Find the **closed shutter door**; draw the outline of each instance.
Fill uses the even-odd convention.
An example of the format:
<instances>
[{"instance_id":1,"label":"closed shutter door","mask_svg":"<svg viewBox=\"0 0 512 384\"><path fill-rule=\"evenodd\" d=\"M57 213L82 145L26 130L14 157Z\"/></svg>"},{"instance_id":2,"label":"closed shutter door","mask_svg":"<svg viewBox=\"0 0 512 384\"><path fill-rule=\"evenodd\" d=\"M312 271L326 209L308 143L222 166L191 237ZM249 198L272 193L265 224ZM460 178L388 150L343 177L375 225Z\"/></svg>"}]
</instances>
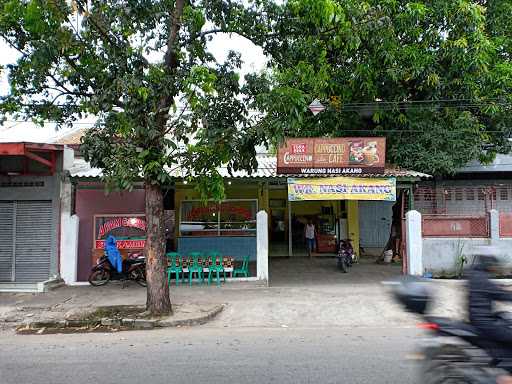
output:
<instances>
[{"instance_id":1,"label":"closed shutter door","mask_svg":"<svg viewBox=\"0 0 512 384\"><path fill-rule=\"evenodd\" d=\"M14 202L10 201L0 201L0 282L13 282L13 260L14 256L13 252L14 246L13 242L14 238Z\"/></svg>"},{"instance_id":2,"label":"closed shutter door","mask_svg":"<svg viewBox=\"0 0 512 384\"><path fill-rule=\"evenodd\" d=\"M363 247L372 248L381 248L385 246L388 240L391 231L392 213L393 202L381 201L360 201L359 206L360 245Z\"/></svg>"},{"instance_id":3,"label":"closed shutter door","mask_svg":"<svg viewBox=\"0 0 512 384\"><path fill-rule=\"evenodd\" d=\"M15 278L16 282L38 282L48 280L50 272L51 249L52 239L52 205L51 201L16 201L16 228L15 251Z\"/></svg>"}]
</instances>

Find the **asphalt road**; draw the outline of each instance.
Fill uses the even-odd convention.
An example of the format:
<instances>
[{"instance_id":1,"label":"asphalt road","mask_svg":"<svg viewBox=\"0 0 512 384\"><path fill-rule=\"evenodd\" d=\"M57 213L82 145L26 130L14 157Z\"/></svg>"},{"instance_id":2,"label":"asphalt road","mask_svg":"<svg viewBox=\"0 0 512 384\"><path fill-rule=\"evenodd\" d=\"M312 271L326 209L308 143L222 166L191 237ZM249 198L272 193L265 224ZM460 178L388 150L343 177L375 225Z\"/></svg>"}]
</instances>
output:
<instances>
[{"instance_id":1,"label":"asphalt road","mask_svg":"<svg viewBox=\"0 0 512 384\"><path fill-rule=\"evenodd\" d=\"M417 368L414 361L406 359L414 350L418 331L410 328L381 329L377 328L330 328L326 329L288 328L222 328L202 326L204 327L169 329L140 332L125 332L109 334L18 336L0 332L0 384L37 384L41 383L62 384L132 384L227 383L231 384L274 383L359 383L396 384L417 382Z\"/></svg>"}]
</instances>

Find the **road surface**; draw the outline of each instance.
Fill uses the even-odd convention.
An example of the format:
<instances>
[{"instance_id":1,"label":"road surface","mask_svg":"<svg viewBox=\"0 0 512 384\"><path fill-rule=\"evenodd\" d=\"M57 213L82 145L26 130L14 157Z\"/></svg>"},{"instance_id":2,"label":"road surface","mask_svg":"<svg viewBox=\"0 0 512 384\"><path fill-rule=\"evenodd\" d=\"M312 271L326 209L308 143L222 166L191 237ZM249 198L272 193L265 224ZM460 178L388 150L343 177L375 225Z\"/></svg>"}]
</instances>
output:
<instances>
[{"instance_id":1,"label":"road surface","mask_svg":"<svg viewBox=\"0 0 512 384\"><path fill-rule=\"evenodd\" d=\"M274 383L315 383L358 383L397 384L417 382L417 368L415 362L406 358L414 351L418 331L410 328L276 328L225 328L202 326L201 327L124 332L105 334L18 336L8 333L0 333L0 384L37 384L41 383L62 384L164 384L227 383L231 384Z\"/></svg>"}]
</instances>

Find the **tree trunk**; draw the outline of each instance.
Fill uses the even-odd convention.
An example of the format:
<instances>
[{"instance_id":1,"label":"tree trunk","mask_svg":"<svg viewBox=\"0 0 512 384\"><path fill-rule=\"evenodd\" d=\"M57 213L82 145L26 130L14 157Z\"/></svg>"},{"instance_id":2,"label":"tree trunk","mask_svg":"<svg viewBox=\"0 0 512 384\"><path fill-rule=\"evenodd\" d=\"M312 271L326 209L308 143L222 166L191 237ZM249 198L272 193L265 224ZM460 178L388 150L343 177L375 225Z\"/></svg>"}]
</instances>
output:
<instances>
[{"instance_id":1,"label":"tree trunk","mask_svg":"<svg viewBox=\"0 0 512 384\"><path fill-rule=\"evenodd\" d=\"M147 301L146 306L148 311L154 316L168 315L172 313L172 309L170 299L168 282L166 276L165 239L163 208L163 194L160 186L145 182L145 207L147 226L147 237L145 247L147 282Z\"/></svg>"}]
</instances>

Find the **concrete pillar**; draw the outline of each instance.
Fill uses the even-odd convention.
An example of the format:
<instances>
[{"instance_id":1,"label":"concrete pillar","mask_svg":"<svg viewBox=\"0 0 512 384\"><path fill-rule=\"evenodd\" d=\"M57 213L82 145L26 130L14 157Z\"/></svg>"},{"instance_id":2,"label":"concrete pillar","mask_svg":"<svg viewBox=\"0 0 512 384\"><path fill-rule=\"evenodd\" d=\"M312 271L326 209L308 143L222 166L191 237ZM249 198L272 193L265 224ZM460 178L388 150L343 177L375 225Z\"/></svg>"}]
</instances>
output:
<instances>
[{"instance_id":1,"label":"concrete pillar","mask_svg":"<svg viewBox=\"0 0 512 384\"><path fill-rule=\"evenodd\" d=\"M357 256L360 257L360 242L359 221L359 217L358 200L348 200L347 204L348 238L351 239L352 245Z\"/></svg>"},{"instance_id":2,"label":"concrete pillar","mask_svg":"<svg viewBox=\"0 0 512 384\"><path fill-rule=\"evenodd\" d=\"M423 274L423 266L422 253L423 249L422 240L422 221L421 214L417 211L412 210L406 213L406 235L407 257L407 275L422 276Z\"/></svg>"},{"instance_id":3,"label":"concrete pillar","mask_svg":"<svg viewBox=\"0 0 512 384\"><path fill-rule=\"evenodd\" d=\"M70 181L67 180L61 184L60 234L60 275L66 284L71 284L77 282L78 245L78 232L79 220L77 215L71 215L72 201L72 186Z\"/></svg>"},{"instance_id":4,"label":"concrete pillar","mask_svg":"<svg viewBox=\"0 0 512 384\"><path fill-rule=\"evenodd\" d=\"M268 238L268 213L262 210L257 213L257 276L258 280L262 280L268 282L269 278L268 267L268 249L269 245Z\"/></svg>"},{"instance_id":5,"label":"concrete pillar","mask_svg":"<svg viewBox=\"0 0 512 384\"><path fill-rule=\"evenodd\" d=\"M500 237L499 230L500 226L499 217L499 212L495 209L493 209L489 211L489 215L490 235L491 243L494 243L495 241L499 241Z\"/></svg>"},{"instance_id":6,"label":"concrete pillar","mask_svg":"<svg viewBox=\"0 0 512 384\"><path fill-rule=\"evenodd\" d=\"M79 219L77 215L72 215L65 218L61 218L62 227L61 228L61 262L60 271L61 277L66 284L72 284L77 282L78 252L78 241Z\"/></svg>"}]
</instances>

